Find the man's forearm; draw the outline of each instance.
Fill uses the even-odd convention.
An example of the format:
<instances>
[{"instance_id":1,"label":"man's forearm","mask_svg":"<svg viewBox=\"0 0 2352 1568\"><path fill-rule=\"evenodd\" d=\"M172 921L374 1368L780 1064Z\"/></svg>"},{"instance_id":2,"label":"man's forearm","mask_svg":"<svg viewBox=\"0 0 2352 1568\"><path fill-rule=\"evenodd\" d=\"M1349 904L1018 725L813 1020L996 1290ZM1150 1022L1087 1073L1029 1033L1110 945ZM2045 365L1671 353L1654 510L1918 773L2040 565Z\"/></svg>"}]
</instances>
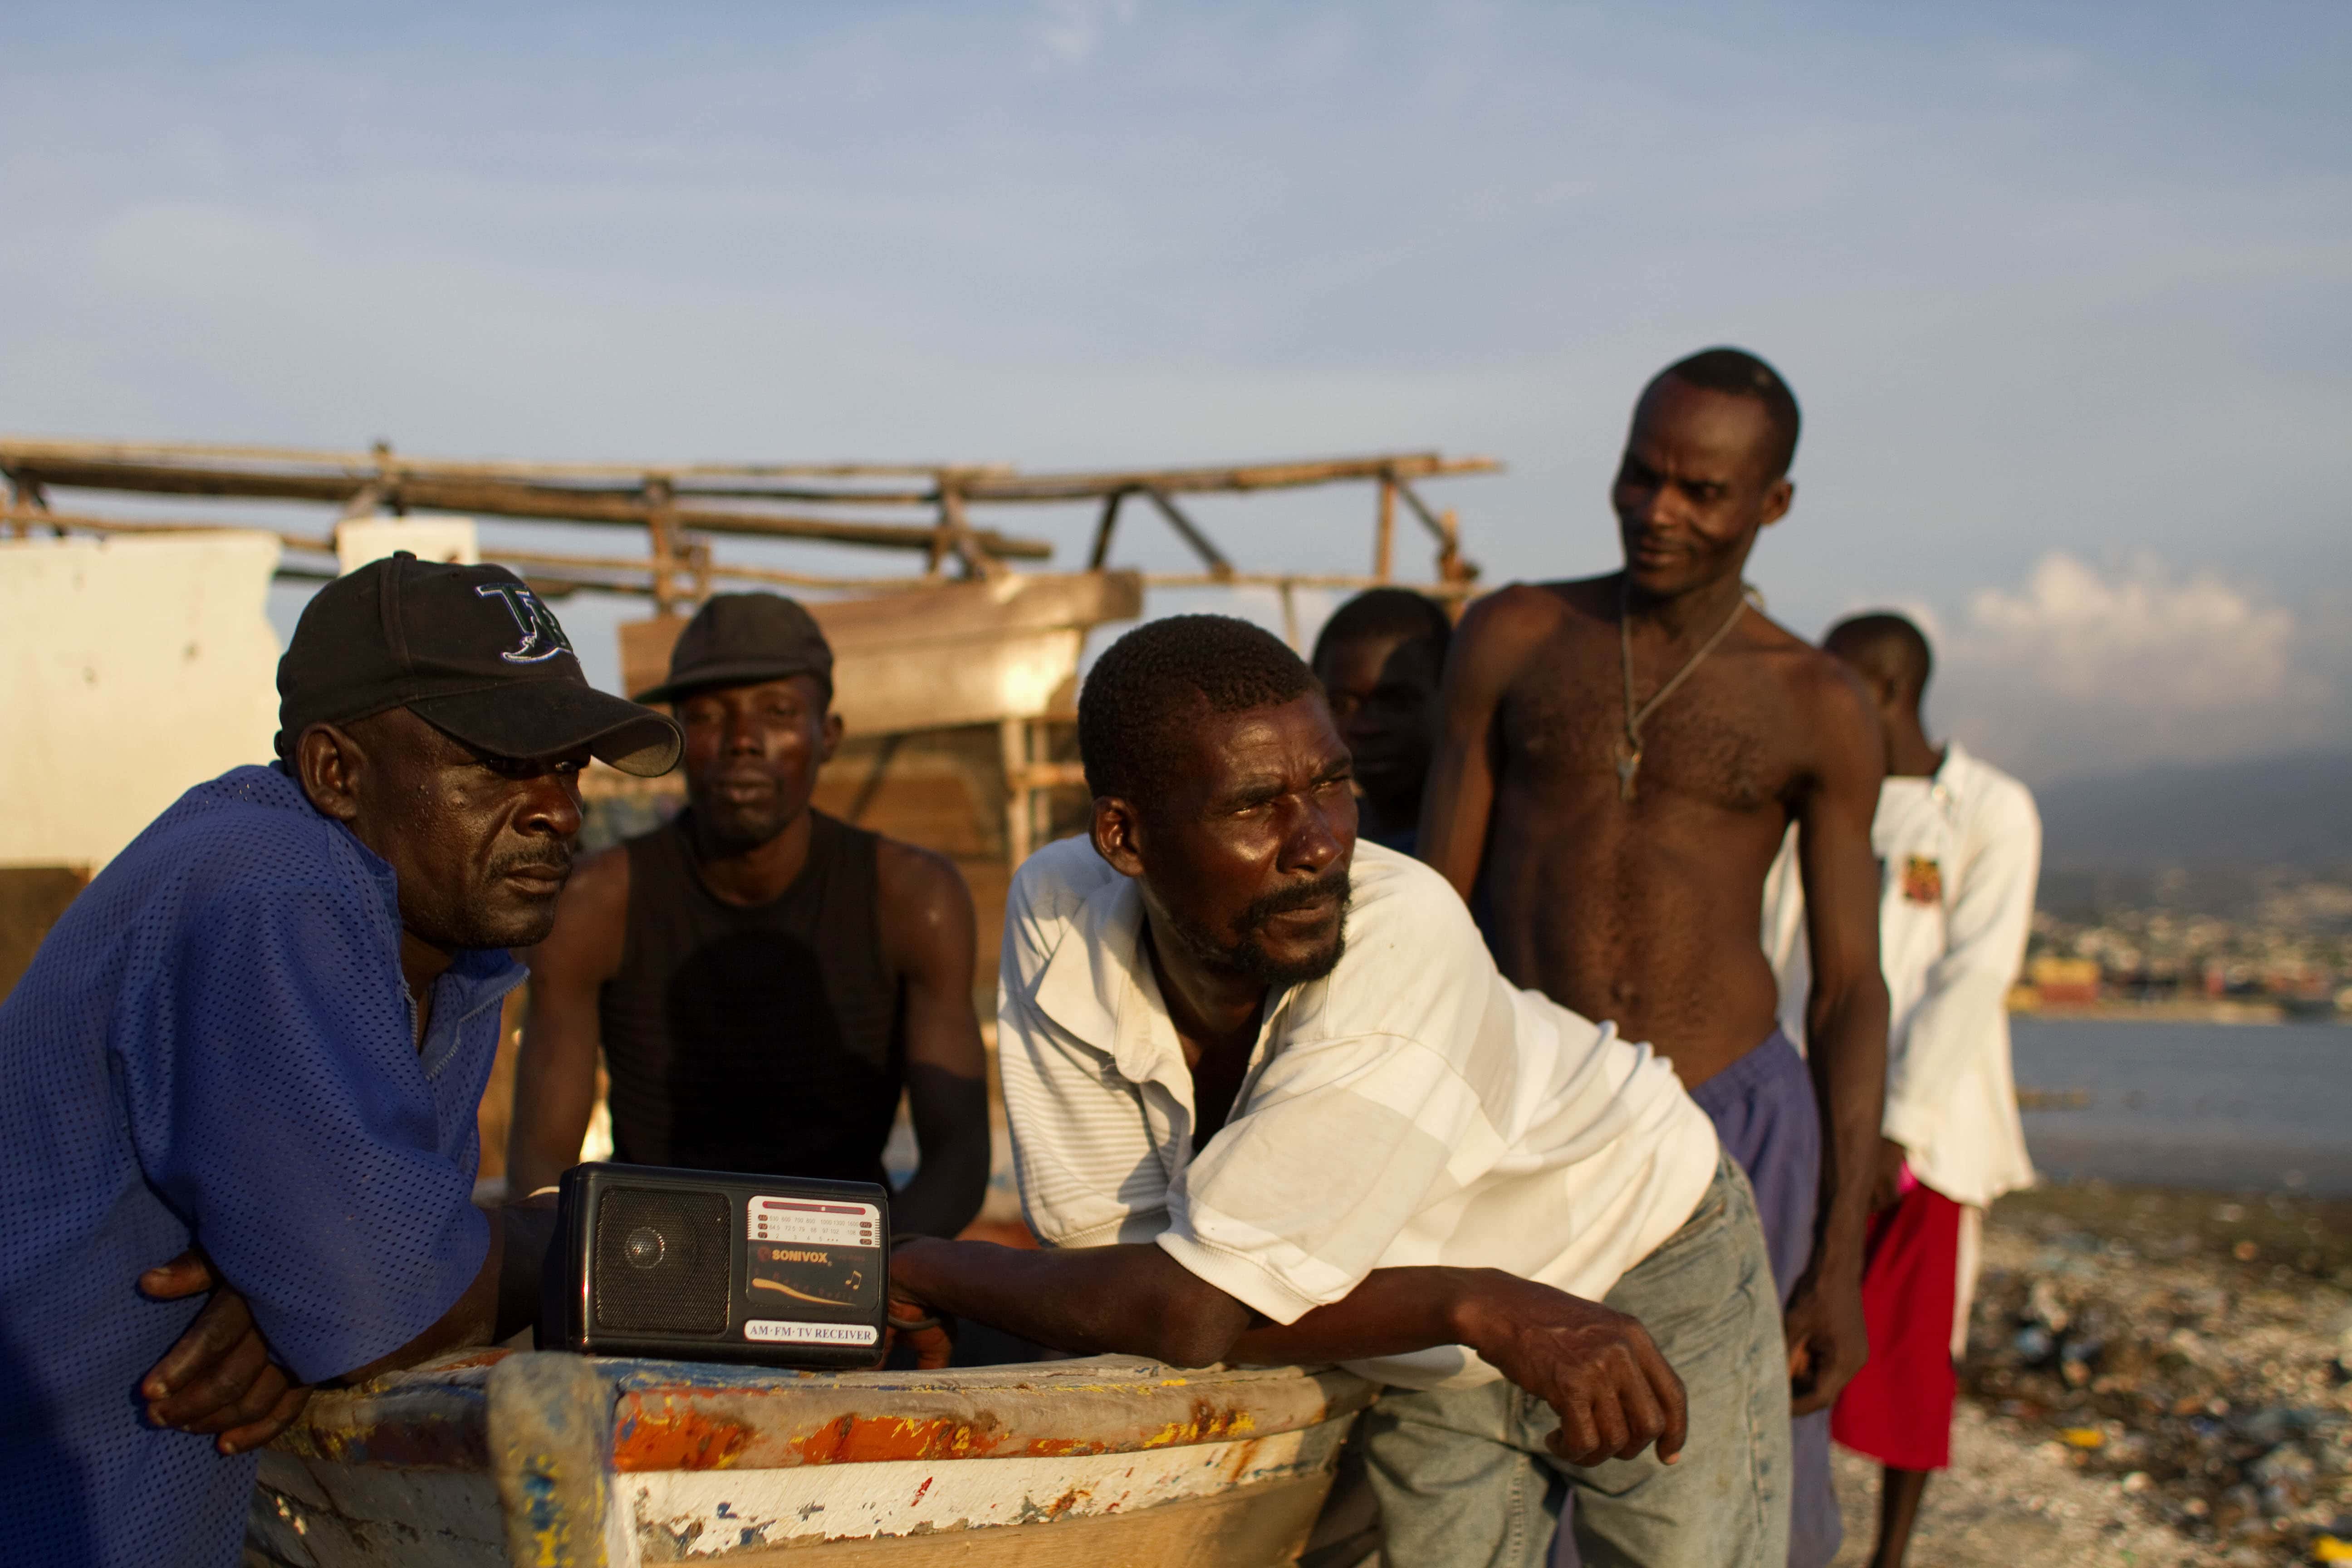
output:
<instances>
[{"instance_id":1,"label":"man's forearm","mask_svg":"<svg viewBox=\"0 0 2352 1568\"><path fill-rule=\"evenodd\" d=\"M595 1047L589 1047L583 1059L549 1060L551 1051L527 1035L517 1065L506 1171L509 1195L519 1199L558 1181L563 1172L579 1162L579 1151L593 1112L595 1099Z\"/></svg>"},{"instance_id":2,"label":"man's forearm","mask_svg":"<svg viewBox=\"0 0 2352 1568\"><path fill-rule=\"evenodd\" d=\"M964 1078L926 1064L913 1064L908 1070L910 1106L919 1155L918 1170L892 1197L892 1226L898 1232L952 1239L975 1216L983 1202L991 1164L987 1085L984 1079Z\"/></svg>"},{"instance_id":3,"label":"man's forearm","mask_svg":"<svg viewBox=\"0 0 2352 1568\"><path fill-rule=\"evenodd\" d=\"M1820 1204L1812 1265L1813 1272L1859 1278L1884 1110L1888 1003L1883 979L1873 973L1809 1007L1809 1063L1823 1122Z\"/></svg>"},{"instance_id":4,"label":"man's forearm","mask_svg":"<svg viewBox=\"0 0 2352 1568\"><path fill-rule=\"evenodd\" d=\"M919 1239L900 1247L892 1256L893 1292L953 1315L985 1322L1038 1342L1079 1354L1118 1352L1144 1355L1175 1365L1204 1365L1223 1359L1249 1319L1248 1308L1186 1270L1157 1246L1142 1244L1041 1251L1010 1248L988 1243Z\"/></svg>"},{"instance_id":5,"label":"man's forearm","mask_svg":"<svg viewBox=\"0 0 2352 1568\"><path fill-rule=\"evenodd\" d=\"M1270 1365L1348 1361L1406 1354L1433 1346L1463 1342L1474 1331L1475 1308L1486 1270L1437 1267L1399 1267L1373 1270L1346 1299L1307 1312L1288 1325L1265 1323L1242 1333L1226 1358L1247 1364Z\"/></svg>"}]
</instances>

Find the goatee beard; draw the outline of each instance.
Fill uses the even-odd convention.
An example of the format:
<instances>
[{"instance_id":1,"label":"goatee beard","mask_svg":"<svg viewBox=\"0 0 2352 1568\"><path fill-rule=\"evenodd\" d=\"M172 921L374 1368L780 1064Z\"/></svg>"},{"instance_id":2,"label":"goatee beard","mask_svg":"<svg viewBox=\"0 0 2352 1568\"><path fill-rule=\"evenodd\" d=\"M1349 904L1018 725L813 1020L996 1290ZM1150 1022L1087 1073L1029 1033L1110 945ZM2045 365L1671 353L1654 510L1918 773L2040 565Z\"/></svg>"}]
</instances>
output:
<instances>
[{"instance_id":1,"label":"goatee beard","mask_svg":"<svg viewBox=\"0 0 2352 1568\"><path fill-rule=\"evenodd\" d=\"M1231 943L1171 910L1171 933L1199 959L1238 973L1274 990L1320 979L1331 973L1345 952L1344 923L1352 891L1349 873L1344 868L1334 875L1263 896L1247 906L1234 921L1240 934ZM1265 950L1259 936L1265 925L1277 915L1336 900L1335 933L1328 947L1296 959L1280 961Z\"/></svg>"}]
</instances>

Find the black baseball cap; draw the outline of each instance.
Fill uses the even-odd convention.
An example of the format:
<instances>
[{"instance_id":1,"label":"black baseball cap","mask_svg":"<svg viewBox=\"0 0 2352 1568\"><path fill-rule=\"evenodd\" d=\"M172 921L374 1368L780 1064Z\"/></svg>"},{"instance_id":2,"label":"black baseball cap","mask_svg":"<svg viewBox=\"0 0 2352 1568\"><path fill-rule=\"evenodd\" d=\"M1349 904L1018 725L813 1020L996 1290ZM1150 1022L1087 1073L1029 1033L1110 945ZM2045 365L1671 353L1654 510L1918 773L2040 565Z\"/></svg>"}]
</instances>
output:
<instances>
[{"instance_id":1,"label":"black baseball cap","mask_svg":"<svg viewBox=\"0 0 2352 1568\"><path fill-rule=\"evenodd\" d=\"M680 633L674 647L667 679L635 696L639 702L673 702L696 690L719 686L744 685L806 674L817 678L830 692L835 657L814 616L796 601L772 593L755 592L711 595Z\"/></svg>"},{"instance_id":2,"label":"black baseball cap","mask_svg":"<svg viewBox=\"0 0 2352 1568\"><path fill-rule=\"evenodd\" d=\"M277 751L290 759L296 740L310 724L346 722L402 707L484 753L514 760L547 757L586 746L593 756L632 775L655 776L670 771L683 748L680 731L668 716L590 687L563 629L539 596L505 567L425 563L404 551L328 583L307 605L277 672L281 710Z\"/></svg>"}]
</instances>

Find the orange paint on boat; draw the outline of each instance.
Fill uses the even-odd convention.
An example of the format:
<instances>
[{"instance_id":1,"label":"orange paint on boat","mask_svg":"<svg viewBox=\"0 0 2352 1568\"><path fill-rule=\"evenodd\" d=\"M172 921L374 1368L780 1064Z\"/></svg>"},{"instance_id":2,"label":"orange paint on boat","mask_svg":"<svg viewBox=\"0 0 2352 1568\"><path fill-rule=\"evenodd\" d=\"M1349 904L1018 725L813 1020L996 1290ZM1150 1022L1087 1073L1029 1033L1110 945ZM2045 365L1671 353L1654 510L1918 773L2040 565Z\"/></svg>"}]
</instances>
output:
<instances>
[{"instance_id":1,"label":"orange paint on boat","mask_svg":"<svg viewBox=\"0 0 2352 1568\"><path fill-rule=\"evenodd\" d=\"M640 1408L633 1419L624 1421L614 1432L614 1468L622 1472L727 1468L744 1451L755 1436L752 1428L738 1422L712 1418L691 1407L664 1400L665 1408L655 1414Z\"/></svg>"}]
</instances>

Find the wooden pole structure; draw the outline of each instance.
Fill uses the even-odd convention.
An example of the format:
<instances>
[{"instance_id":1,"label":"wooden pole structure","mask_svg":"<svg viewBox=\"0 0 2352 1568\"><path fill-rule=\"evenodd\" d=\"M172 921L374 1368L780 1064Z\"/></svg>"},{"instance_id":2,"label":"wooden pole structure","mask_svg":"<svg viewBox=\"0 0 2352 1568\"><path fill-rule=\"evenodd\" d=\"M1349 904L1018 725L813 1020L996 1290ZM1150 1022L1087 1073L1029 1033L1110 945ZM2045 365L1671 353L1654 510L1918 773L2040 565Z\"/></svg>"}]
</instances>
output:
<instances>
[{"instance_id":1,"label":"wooden pole structure","mask_svg":"<svg viewBox=\"0 0 2352 1568\"><path fill-rule=\"evenodd\" d=\"M1249 464L1191 468L1086 471L1066 473L972 478L965 486L968 498L976 502L1077 500L1097 498L1117 488L1155 490L1164 495L1209 491L1244 492L1390 477L1410 479L1497 471L1501 464L1483 457L1448 458L1433 451L1335 459Z\"/></svg>"},{"instance_id":2,"label":"wooden pole structure","mask_svg":"<svg viewBox=\"0 0 2352 1568\"><path fill-rule=\"evenodd\" d=\"M1477 566L1462 559L1459 548L1459 523L1457 514L1452 509L1433 513L1409 483L1400 479L1395 486L1414 514L1438 542L1436 574L1441 583L1467 584L1477 576Z\"/></svg>"},{"instance_id":3,"label":"wooden pole structure","mask_svg":"<svg viewBox=\"0 0 2352 1568\"><path fill-rule=\"evenodd\" d=\"M1444 525L1422 499L1408 481L1399 479L1393 481L1395 489L1402 496L1411 510L1428 531L1442 542L1446 536Z\"/></svg>"},{"instance_id":4,"label":"wooden pole structure","mask_svg":"<svg viewBox=\"0 0 2352 1568\"><path fill-rule=\"evenodd\" d=\"M1343 458L1192 468L1024 474L1007 466L819 464L644 465L458 462L395 457L388 441L362 453L235 447L37 440L0 436L0 473L9 491L0 530L144 533L239 526L232 521L138 521L53 511L48 492L55 488L319 502L349 518L381 510L635 526L646 530L649 549L644 560L485 548L487 556L530 574L552 591L585 589L648 595L665 615L707 597L715 581L745 581L836 592L887 593L939 584L952 554L966 579L1002 576L1012 559L1049 560L1053 544L971 526L969 506L1098 500L1087 569L1106 568L1125 500L1141 493L1199 559L1203 573L1147 574L1156 586L1266 584L1288 596L1301 587L1358 588L1395 579L1394 512L1398 495L1439 543L1434 595L1455 603L1468 596L1478 569L1461 556L1455 515L1433 512L1413 488L1416 479L1495 470L1493 460L1415 451ZM1349 481L1380 485L1372 574L1242 574L1177 502L1178 494L1248 492ZM850 578L719 563L709 541L719 533L920 551L926 563L921 574ZM786 514L752 503L785 500L858 507L928 502L933 514L920 521ZM290 551L332 554L334 542L267 529ZM287 575L318 576L327 568L302 559L285 563ZM1286 604L1286 622L1296 635L1296 604ZM929 480L930 489L907 488L908 479Z\"/></svg>"},{"instance_id":5,"label":"wooden pole structure","mask_svg":"<svg viewBox=\"0 0 2352 1568\"><path fill-rule=\"evenodd\" d=\"M668 479L654 475L645 484L646 521L652 549L652 586L656 616L669 616L674 600L672 583L678 558L677 517L674 494Z\"/></svg>"},{"instance_id":6,"label":"wooden pole structure","mask_svg":"<svg viewBox=\"0 0 2352 1568\"><path fill-rule=\"evenodd\" d=\"M1237 571L1221 575L1212 574L1153 573L1141 574L1147 587L1213 587L1264 586L1279 590L1286 587L1356 591L1381 585L1367 575L1352 574L1311 574L1249 573ZM1465 581L1412 584L1413 590L1440 600L1465 599L1475 592L1472 583Z\"/></svg>"},{"instance_id":7,"label":"wooden pole structure","mask_svg":"<svg viewBox=\"0 0 2352 1568\"><path fill-rule=\"evenodd\" d=\"M18 537L29 539L36 525L34 518L50 511L47 499L37 482L22 478L13 470L5 470L9 490L9 510L13 521L12 531Z\"/></svg>"},{"instance_id":8,"label":"wooden pole structure","mask_svg":"<svg viewBox=\"0 0 2352 1568\"><path fill-rule=\"evenodd\" d=\"M1100 570L1106 565L1121 504L1129 492L1125 489L1114 489L1106 496L1089 554L1088 570Z\"/></svg>"},{"instance_id":9,"label":"wooden pole structure","mask_svg":"<svg viewBox=\"0 0 2352 1568\"><path fill-rule=\"evenodd\" d=\"M793 539L883 548L929 550L937 525L814 517L740 508L690 504L679 499L674 481L657 473L626 489L607 485L591 488L497 479L419 477L399 470L379 480L373 474L307 473L44 459L21 470L26 479L53 485L139 492L316 501L344 507L371 481L379 484L383 503L397 513L418 510L649 527L653 520L648 490L656 483L668 486L670 520L675 526L704 532ZM1050 542L976 531L972 541L984 552L1011 558L1045 560L1053 553ZM17 456L7 442L0 442L0 466L14 467Z\"/></svg>"},{"instance_id":10,"label":"wooden pole structure","mask_svg":"<svg viewBox=\"0 0 2352 1568\"><path fill-rule=\"evenodd\" d=\"M91 515L51 512L46 508L13 507L0 512L0 521L22 527L28 532L35 523L51 524L61 533L69 529L99 533L158 534L192 533L229 531L268 533L289 549L334 553L336 545L331 538L296 534L227 521L202 521L109 519Z\"/></svg>"},{"instance_id":11,"label":"wooden pole structure","mask_svg":"<svg viewBox=\"0 0 2352 1568\"><path fill-rule=\"evenodd\" d=\"M1223 553L1169 498L1153 487L1142 486L1140 490L1154 504L1178 533L1196 552L1209 568L1211 576L1219 581L1230 579L1234 574L1232 563Z\"/></svg>"},{"instance_id":12,"label":"wooden pole structure","mask_svg":"<svg viewBox=\"0 0 2352 1568\"><path fill-rule=\"evenodd\" d=\"M1005 825L1007 865L1017 868L1027 858L1034 846L1034 792L1029 776L1030 726L1024 719L1010 718L999 721L1001 753L1005 781Z\"/></svg>"}]
</instances>

